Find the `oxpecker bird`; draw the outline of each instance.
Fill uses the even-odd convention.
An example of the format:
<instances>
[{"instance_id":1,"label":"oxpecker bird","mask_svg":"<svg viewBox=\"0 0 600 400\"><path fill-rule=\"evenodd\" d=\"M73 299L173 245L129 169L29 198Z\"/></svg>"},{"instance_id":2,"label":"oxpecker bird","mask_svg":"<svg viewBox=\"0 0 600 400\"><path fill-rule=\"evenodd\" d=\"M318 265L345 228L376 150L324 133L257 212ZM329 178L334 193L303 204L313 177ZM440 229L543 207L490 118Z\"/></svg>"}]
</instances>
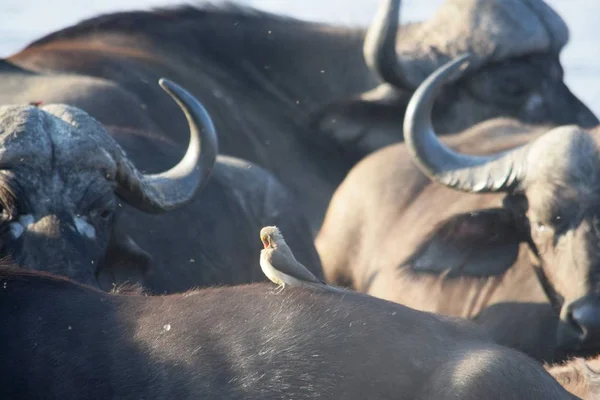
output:
<instances>
[{"instance_id":1,"label":"oxpecker bird","mask_svg":"<svg viewBox=\"0 0 600 400\"><path fill-rule=\"evenodd\" d=\"M303 265L297 261L291 250L285 241L283 236L275 225L261 228L260 235L264 248L261 252L260 261L261 269L268 278L283 290L286 285L293 286L306 286L317 285L321 286L326 284L315 276Z\"/></svg>"}]
</instances>

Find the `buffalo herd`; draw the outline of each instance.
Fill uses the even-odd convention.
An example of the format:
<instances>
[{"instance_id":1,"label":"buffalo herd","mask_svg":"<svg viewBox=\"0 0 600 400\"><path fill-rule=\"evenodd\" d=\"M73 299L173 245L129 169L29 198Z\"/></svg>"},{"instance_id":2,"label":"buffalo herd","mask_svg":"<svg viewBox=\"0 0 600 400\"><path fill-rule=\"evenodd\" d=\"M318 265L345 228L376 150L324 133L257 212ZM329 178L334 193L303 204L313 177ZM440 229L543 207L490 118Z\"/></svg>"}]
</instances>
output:
<instances>
[{"instance_id":1,"label":"buffalo herd","mask_svg":"<svg viewBox=\"0 0 600 400\"><path fill-rule=\"evenodd\" d=\"M101 15L45 36L0 62L0 339L0 399L600 399L600 126L600 120L566 87L559 57L570 36L564 20L542 0L446 0L432 17L420 23L400 24L401 0L382 0L368 29L301 21L230 3L185 6Z\"/></svg>"}]
</instances>

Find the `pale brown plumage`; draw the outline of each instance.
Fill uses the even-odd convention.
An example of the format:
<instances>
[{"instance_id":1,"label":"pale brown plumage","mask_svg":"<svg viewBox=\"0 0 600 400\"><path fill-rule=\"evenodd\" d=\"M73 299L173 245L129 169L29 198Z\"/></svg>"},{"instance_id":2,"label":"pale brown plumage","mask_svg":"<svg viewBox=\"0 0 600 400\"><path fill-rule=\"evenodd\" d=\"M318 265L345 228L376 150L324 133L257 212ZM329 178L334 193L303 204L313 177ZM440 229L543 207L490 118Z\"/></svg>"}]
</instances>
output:
<instances>
[{"instance_id":1,"label":"pale brown plumage","mask_svg":"<svg viewBox=\"0 0 600 400\"><path fill-rule=\"evenodd\" d=\"M283 237L278 228L274 226L268 226L261 229L260 235L264 248L261 252L260 261L261 269L269 279L283 289L287 285L292 286L321 285L325 285L325 283L312 274L305 266L298 262Z\"/></svg>"}]
</instances>

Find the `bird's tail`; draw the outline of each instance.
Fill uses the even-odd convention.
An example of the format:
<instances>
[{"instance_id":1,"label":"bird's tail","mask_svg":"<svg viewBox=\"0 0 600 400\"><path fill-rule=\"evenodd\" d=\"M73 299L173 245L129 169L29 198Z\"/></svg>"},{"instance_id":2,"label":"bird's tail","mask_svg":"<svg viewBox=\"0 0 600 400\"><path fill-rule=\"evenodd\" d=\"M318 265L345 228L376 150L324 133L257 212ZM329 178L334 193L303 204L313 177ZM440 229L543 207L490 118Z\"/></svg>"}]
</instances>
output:
<instances>
[{"instance_id":1,"label":"bird's tail","mask_svg":"<svg viewBox=\"0 0 600 400\"><path fill-rule=\"evenodd\" d=\"M320 291L323 291L335 293L347 293L352 290L340 287L334 286L327 284L323 283L303 282L305 287L306 286Z\"/></svg>"}]
</instances>

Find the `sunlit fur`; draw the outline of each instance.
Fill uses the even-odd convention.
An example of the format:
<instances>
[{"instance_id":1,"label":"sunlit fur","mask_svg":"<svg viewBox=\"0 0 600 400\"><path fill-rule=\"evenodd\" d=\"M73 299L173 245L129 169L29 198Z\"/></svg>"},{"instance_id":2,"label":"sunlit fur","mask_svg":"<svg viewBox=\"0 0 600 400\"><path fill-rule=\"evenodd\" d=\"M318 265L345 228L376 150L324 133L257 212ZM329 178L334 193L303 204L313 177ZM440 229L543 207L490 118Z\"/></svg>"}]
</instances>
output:
<instances>
[{"instance_id":1,"label":"sunlit fur","mask_svg":"<svg viewBox=\"0 0 600 400\"><path fill-rule=\"evenodd\" d=\"M220 287L167 296L148 296L108 294L49 275L14 269L0 272L0 315L11 321L1 325L0 394L1 398L172 398L183 399L216 398L239 399L257 398L406 399L502 399L519 397L531 400L571 399L566 392L535 362L518 352L499 347L471 324L416 311L358 293L337 294L292 288L274 295L270 283Z\"/></svg>"}]
</instances>

